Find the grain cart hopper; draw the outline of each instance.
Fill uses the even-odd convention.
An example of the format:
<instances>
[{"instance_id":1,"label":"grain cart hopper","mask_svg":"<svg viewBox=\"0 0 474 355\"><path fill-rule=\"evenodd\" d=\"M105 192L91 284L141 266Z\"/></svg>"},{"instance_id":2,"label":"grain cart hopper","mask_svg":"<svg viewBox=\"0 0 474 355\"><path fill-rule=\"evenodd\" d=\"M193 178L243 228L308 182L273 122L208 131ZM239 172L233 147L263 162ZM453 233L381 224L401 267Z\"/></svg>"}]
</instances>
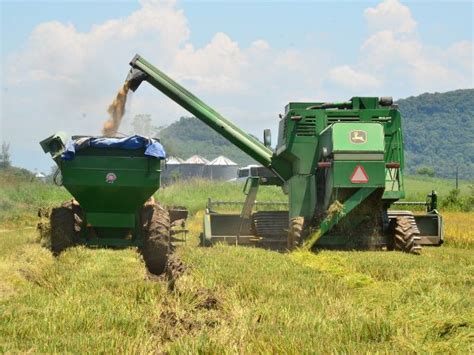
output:
<instances>
[{"instance_id":1,"label":"grain cart hopper","mask_svg":"<svg viewBox=\"0 0 474 355\"><path fill-rule=\"evenodd\" d=\"M401 116L391 98L355 97L346 102L333 103L317 102L289 102L279 122L278 142L275 150L271 149L270 132L265 130L263 143L243 131L137 54L131 62L131 69L127 79L133 92L145 80L187 110L261 164L273 171L274 177L250 179L247 185L244 207L239 215L221 215L208 211L205 217L203 238L206 243L226 237L234 236L237 243L242 236L249 236L256 240L263 240L270 234L272 239L279 241L275 236L284 236L288 249L297 246L360 249L394 249L417 254L423 241L418 233L416 216L406 212L387 211L394 202L405 197L403 178L404 161ZM258 187L261 183L280 185L288 196L288 213L252 212ZM440 245L442 241L441 217L433 211L432 217L424 222L436 225L424 229L438 232L430 238L430 244Z\"/></svg>"},{"instance_id":2,"label":"grain cart hopper","mask_svg":"<svg viewBox=\"0 0 474 355\"><path fill-rule=\"evenodd\" d=\"M47 235L52 251L57 254L66 248L78 244L102 247L124 247L135 246L139 248L150 272L158 274L163 272L166 265L170 244L170 220L168 211L150 198L160 185L161 162L165 157L165 151L158 141L139 136L121 138L83 137L76 136L69 140L65 133L59 132L40 142L45 153L50 153L59 169L63 185L75 198L50 211L40 213L40 217L46 217L51 222ZM45 232L44 224L41 224L40 232Z\"/></svg>"}]
</instances>

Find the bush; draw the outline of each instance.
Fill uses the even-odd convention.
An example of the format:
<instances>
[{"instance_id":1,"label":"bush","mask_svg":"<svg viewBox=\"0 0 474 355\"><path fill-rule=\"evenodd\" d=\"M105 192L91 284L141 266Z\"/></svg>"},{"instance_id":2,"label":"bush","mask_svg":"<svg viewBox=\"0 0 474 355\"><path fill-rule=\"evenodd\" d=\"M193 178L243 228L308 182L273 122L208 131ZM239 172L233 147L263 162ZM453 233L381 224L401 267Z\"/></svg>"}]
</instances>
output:
<instances>
[{"instance_id":1,"label":"bush","mask_svg":"<svg viewBox=\"0 0 474 355\"><path fill-rule=\"evenodd\" d=\"M452 189L445 198L442 199L440 204L441 208L446 209L457 211L461 211L468 212L474 210L474 188L471 184L470 189L470 194L467 196L461 196L461 191L458 189Z\"/></svg>"},{"instance_id":2,"label":"bush","mask_svg":"<svg viewBox=\"0 0 474 355\"><path fill-rule=\"evenodd\" d=\"M429 167L423 167L419 169L415 172L419 175L425 175L430 177L434 177L435 176L435 172L433 168Z\"/></svg>"}]
</instances>

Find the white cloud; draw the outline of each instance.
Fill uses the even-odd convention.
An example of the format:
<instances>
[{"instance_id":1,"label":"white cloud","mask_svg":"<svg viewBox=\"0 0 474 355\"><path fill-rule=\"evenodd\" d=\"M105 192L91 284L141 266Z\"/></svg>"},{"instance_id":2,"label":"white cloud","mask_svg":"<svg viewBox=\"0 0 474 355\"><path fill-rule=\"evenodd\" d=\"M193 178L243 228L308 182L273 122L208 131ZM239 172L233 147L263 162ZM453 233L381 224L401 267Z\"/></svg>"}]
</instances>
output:
<instances>
[{"instance_id":1,"label":"white cloud","mask_svg":"<svg viewBox=\"0 0 474 355\"><path fill-rule=\"evenodd\" d=\"M252 48L256 49L257 50L262 50L264 51L270 49L270 45L265 41L261 39L257 40L252 43Z\"/></svg>"},{"instance_id":2,"label":"white cloud","mask_svg":"<svg viewBox=\"0 0 474 355\"><path fill-rule=\"evenodd\" d=\"M244 85L241 79L241 73L242 69L246 64L246 55L239 47L238 43L234 41L225 34L220 32L215 34L210 43L200 49L195 49L192 44L187 44L183 49L178 51L174 63L173 70L176 74L176 79L194 81L200 90L214 90L237 91L242 89Z\"/></svg>"},{"instance_id":3,"label":"white cloud","mask_svg":"<svg viewBox=\"0 0 474 355\"><path fill-rule=\"evenodd\" d=\"M364 16L367 22L369 29L373 32L383 31L388 30L397 33L409 33L415 30L417 23L412 17L410 9L406 6L401 4L398 0L386 0L373 7L367 8L364 12Z\"/></svg>"},{"instance_id":4,"label":"white cloud","mask_svg":"<svg viewBox=\"0 0 474 355\"><path fill-rule=\"evenodd\" d=\"M455 43L448 48L431 47L422 41L417 31L417 22L413 19L410 9L396 0L385 0L376 6L368 8L363 12L370 32L369 37L361 44L359 60L354 64L347 64L331 69L329 77L331 81L345 87L363 90L369 87L382 87L402 92L406 95L416 94L428 91L444 91L473 86L473 50L472 42L464 41Z\"/></svg>"},{"instance_id":5,"label":"white cloud","mask_svg":"<svg viewBox=\"0 0 474 355\"><path fill-rule=\"evenodd\" d=\"M370 74L354 70L354 69L347 65L336 67L329 72L329 78L335 83L347 88L352 89L370 89L379 87L381 83L378 79L374 77Z\"/></svg>"}]
</instances>

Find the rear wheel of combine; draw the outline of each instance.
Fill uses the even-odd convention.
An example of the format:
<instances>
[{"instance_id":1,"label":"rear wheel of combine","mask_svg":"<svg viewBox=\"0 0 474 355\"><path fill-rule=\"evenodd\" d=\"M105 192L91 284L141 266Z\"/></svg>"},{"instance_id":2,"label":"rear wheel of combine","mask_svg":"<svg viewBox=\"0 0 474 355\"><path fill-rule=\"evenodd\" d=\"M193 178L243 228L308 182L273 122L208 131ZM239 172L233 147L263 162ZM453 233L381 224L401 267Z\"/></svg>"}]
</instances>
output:
<instances>
[{"instance_id":1,"label":"rear wheel of combine","mask_svg":"<svg viewBox=\"0 0 474 355\"><path fill-rule=\"evenodd\" d=\"M170 252L170 221L168 211L158 204L144 206L142 214L142 223L143 229L142 233L143 239L143 245L140 249L141 252L148 270L152 273L158 275L164 272L167 264L168 256Z\"/></svg>"},{"instance_id":2,"label":"rear wheel of combine","mask_svg":"<svg viewBox=\"0 0 474 355\"><path fill-rule=\"evenodd\" d=\"M289 223L288 238L288 245L287 245L289 250L292 250L300 243L303 231L304 225L304 217L295 217L291 218Z\"/></svg>"},{"instance_id":3,"label":"rear wheel of combine","mask_svg":"<svg viewBox=\"0 0 474 355\"><path fill-rule=\"evenodd\" d=\"M414 229L409 219L405 217L397 217L394 221L393 230L393 249L413 254L419 254L421 251L421 246L417 243L419 238L414 231Z\"/></svg>"}]
</instances>

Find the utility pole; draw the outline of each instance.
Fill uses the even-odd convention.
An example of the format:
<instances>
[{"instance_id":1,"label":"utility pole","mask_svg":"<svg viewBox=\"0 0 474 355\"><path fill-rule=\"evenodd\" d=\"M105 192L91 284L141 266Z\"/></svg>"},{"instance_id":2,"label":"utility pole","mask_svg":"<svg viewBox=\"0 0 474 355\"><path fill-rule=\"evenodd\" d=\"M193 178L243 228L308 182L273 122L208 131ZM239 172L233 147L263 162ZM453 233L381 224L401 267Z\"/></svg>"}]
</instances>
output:
<instances>
[{"instance_id":1,"label":"utility pole","mask_svg":"<svg viewBox=\"0 0 474 355\"><path fill-rule=\"evenodd\" d=\"M459 189L459 177L458 170L458 166L456 166L456 189Z\"/></svg>"}]
</instances>

